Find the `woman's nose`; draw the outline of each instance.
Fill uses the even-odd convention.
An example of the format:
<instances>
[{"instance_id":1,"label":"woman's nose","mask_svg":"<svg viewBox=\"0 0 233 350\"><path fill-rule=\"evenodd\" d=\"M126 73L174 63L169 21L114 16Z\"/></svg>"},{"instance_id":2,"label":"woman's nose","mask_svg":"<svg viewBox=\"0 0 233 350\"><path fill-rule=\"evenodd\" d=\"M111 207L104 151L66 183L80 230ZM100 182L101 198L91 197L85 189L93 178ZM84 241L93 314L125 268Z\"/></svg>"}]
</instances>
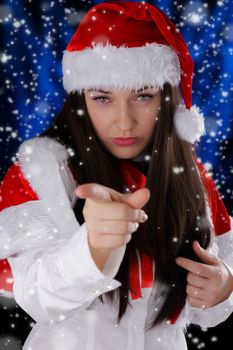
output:
<instances>
[{"instance_id":1,"label":"woman's nose","mask_svg":"<svg viewBox=\"0 0 233 350\"><path fill-rule=\"evenodd\" d=\"M136 122L133 111L127 106L124 105L119 108L118 113L116 118L116 122L118 126L118 128L124 131L130 130L135 126Z\"/></svg>"}]
</instances>

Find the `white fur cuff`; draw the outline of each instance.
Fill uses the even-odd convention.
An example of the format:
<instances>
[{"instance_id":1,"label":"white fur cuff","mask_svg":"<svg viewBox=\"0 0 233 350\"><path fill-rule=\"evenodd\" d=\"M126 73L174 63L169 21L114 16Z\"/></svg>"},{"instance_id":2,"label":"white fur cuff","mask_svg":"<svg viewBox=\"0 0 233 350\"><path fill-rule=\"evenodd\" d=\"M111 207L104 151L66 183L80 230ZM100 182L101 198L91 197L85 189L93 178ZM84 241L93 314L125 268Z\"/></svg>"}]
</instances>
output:
<instances>
[{"instance_id":1,"label":"white fur cuff","mask_svg":"<svg viewBox=\"0 0 233 350\"><path fill-rule=\"evenodd\" d=\"M174 118L174 123L177 135L182 139L187 141L191 143L195 143L196 141L200 141L200 137L205 134L205 130L204 117L200 110L196 105L192 106L190 110L186 109L186 107L185 106L180 104L177 108Z\"/></svg>"}]
</instances>

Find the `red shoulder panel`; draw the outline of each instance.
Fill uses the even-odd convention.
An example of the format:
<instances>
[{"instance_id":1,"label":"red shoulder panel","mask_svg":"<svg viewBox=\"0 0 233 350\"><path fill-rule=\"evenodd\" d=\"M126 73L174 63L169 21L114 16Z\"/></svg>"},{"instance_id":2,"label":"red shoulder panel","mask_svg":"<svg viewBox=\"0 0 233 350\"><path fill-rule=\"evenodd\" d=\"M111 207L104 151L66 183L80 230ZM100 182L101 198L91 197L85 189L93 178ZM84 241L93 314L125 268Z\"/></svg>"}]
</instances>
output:
<instances>
[{"instance_id":1,"label":"red shoulder panel","mask_svg":"<svg viewBox=\"0 0 233 350\"><path fill-rule=\"evenodd\" d=\"M19 165L15 163L9 168L4 178L0 187L0 211L8 207L21 204L28 201L33 200L37 200L39 199L37 195L33 190L28 182L24 177L21 170Z\"/></svg>"},{"instance_id":2,"label":"red shoulder panel","mask_svg":"<svg viewBox=\"0 0 233 350\"><path fill-rule=\"evenodd\" d=\"M24 177L21 170L19 165L15 163L8 170L4 178L0 187L0 211L6 208L24 203L28 201L35 200L39 199L37 195L33 190L28 182ZM13 282L13 278L10 266L7 259L0 259L0 290L12 292Z\"/></svg>"},{"instance_id":3,"label":"red shoulder panel","mask_svg":"<svg viewBox=\"0 0 233 350\"><path fill-rule=\"evenodd\" d=\"M216 235L220 235L225 233L231 230L231 221L225 206L222 200L214 182L208 173L204 166L200 161L196 160L196 163L200 172L201 177L202 181L207 193L212 219L215 230Z\"/></svg>"}]
</instances>

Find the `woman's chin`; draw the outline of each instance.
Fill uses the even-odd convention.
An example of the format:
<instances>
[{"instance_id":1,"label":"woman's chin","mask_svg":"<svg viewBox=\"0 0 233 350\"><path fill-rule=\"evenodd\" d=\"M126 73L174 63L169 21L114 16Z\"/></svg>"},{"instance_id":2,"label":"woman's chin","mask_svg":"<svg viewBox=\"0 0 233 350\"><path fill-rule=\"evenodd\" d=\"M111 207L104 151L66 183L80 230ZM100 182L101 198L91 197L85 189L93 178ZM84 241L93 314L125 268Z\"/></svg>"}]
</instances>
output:
<instances>
[{"instance_id":1,"label":"woman's chin","mask_svg":"<svg viewBox=\"0 0 233 350\"><path fill-rule=\"evenodd\" d=\"M109 150L111 154L112 153L116 158L123 159L129 159L137 157L142 151L140 149L139 151L135 149L136 150L131 149L127 149L127 147L123 148L125 149L119 150Z\"/></svg>"}]
</instances>

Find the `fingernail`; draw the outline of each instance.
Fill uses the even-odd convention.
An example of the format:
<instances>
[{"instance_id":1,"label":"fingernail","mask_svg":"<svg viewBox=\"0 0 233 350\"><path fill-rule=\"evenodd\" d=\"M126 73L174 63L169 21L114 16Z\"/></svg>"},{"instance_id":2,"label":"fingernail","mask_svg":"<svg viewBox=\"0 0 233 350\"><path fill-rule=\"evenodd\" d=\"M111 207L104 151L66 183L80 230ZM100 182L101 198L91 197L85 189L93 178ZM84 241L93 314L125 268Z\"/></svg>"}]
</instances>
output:
<instances>
[{"instance_id":1,"label":"fingernail","mask_svg":"<svg viewBox=\"0 0 233 350\"><path fill-rule=\"evenodd\" d=\"M148 215L143 211L141 211L140 217L140 221L144 222L148 219Z\"/></svg>"}]
</instances>

